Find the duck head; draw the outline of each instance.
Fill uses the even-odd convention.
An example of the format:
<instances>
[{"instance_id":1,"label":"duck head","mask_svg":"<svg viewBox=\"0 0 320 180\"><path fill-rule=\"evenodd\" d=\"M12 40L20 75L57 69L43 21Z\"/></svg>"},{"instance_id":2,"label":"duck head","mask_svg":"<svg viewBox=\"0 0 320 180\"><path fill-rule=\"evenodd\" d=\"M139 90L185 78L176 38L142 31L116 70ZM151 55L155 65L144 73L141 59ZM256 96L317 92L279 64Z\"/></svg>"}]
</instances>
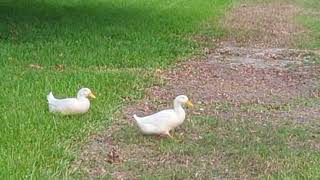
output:
<instances>
[{"instance_id":1,"label":"duck head","mask_svg":"<svg viewBox=\"0 0 320 180\"><path fill-rule=\"evenodd\" d=\"M190 101L186 95L180 95L176 97L174 101L174 104L178 104L181 105L185 104L189 106L189 107L193 107L193 105L191 101Z\"/></svg>"},{"instance_id":2,"label":"duck head","mask_svg":"<svg viewBox=\"0 0 320 180\"><path fill-rule=\"evenodd\" d=\"M89 97L94 99L95 98L96 98L94 94L93 94L89 88L83 88L79 90L77 96L78 98L83 97L88 98Z\"/></svg>"}]
</instances>

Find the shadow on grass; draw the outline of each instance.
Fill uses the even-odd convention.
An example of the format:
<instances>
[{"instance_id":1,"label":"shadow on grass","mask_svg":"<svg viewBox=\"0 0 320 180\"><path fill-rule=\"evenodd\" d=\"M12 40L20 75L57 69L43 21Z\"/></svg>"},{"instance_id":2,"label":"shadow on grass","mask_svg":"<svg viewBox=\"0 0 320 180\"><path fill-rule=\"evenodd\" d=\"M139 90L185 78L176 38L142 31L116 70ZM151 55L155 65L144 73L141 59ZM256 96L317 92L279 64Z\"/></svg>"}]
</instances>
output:
<instances>
[{"instance_id":1,"label":"shadow on grass","mask_svg":"<svg viewBox=\"0 0 320 180\"><path fill-rule=\"evenodd\" d=\"M116 3L112 2L108 3L96 1L82 2L72 2L62 1L57 3L53 1L28 1L24 2L20 1L16 2L11 2L0 4L0 17L1 21L0 26L0 38L3 40L8 40L16 43L20 43L38 41L47 41L59 39L64 40L68 39L87 38L82 36L85 34L95 37L96 35L105 36L122 39L131 38L135 38L128 33L138 33L144 35L151 33L167 33L173 29L180 31L186 31L182 29L175 28L177 20L184 18L171 11L170 14L165 13L166 9L156 9L146 3L142 6L132 3ZM183 25L191 19L184 19Z\"/></svg>"},{"instance_id":2,"label":"shadow on grass","mask_svg":"<svg viewBox=\"0 0 320 180\"><path fill-rule=\"evenodd\" d=\"M142 1L138 3L112 1L108 2L100 1L47 1L22 1L3 3L0 6L0 45L3 52L0 56L3 60L4 65L22 65L35 64L50 65L61 64L85 67L99 65L113 67L149 67L167 65L171 63L177 56L189 54L196 44L183 37L194 31L194 27L203 14L187 8L176 5L170 6L165 2L157 2L153 3Z\"/></svg>"}]
</instances>

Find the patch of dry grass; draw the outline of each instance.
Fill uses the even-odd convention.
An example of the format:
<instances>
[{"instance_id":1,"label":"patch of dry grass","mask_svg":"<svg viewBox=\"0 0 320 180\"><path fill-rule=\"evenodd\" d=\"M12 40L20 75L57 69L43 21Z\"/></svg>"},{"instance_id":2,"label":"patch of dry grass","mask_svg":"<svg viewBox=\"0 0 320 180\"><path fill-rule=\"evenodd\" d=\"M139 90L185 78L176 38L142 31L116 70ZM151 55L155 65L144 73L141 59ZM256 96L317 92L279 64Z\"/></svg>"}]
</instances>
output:
<instances>
[{"instance_id":1,"label":"patch of dry grass","mask_svg":"<svg viewBox=\"0 0 320 180\"><path fill-rule=\"evenodd\" d=\"M294 17L298 15L302 10L302 8L292 3L278 2L274 2L270 3L255 3L241 4L240 6L233 8L223 21L223 26L228 29L229 29L229 33L226 39L240 46L259 47L287 47L295 45L296 37L303 35L307 30L302 26L294 22Z\"/></svg>"}]
</instances>

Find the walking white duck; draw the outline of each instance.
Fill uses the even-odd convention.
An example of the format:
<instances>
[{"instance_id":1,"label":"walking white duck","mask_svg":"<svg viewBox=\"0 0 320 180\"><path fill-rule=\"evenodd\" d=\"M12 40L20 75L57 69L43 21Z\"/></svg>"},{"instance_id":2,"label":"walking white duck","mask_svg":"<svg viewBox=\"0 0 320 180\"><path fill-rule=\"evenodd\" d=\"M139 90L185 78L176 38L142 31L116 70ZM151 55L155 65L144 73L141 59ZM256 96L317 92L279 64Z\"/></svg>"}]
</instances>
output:
<instances>
[{"instance_id":1,"label":"walking white duck","mask_svg":"<svg viewBox=\"0 0 320 180\"><path fill-rule=\"evenodd\" d=\"M49 111L49 112L56 113L60 113L64 115L82 114L87 112L89 110L90 106L90 102L88 98L88 97L95 98L96 98L93 94L89 88L83 88L78 91L77 96L78 97L74 98L56 99L53 95L51 91L47 96Z\"/></svg>"},{"instance_id":2,"label":"walking white duck","mask_svg":"<svg viewBox=\"0 0 320 180\"><path fill-rule=\"evenodd\" d=\"M167 135L172 138L173 138L170 133L169 131L178 126L184 122L186 113L182 106L184 104L185 104L191 107L193 106L192 102L189 100L187 96L183 95L180 95L175 98L173 105L174 103L174 108L161 111L151 115L144 117L139 117L135 114L133 116L143 134L156 134L161 135L159 134Z\"/></svg>"}]
</instances>

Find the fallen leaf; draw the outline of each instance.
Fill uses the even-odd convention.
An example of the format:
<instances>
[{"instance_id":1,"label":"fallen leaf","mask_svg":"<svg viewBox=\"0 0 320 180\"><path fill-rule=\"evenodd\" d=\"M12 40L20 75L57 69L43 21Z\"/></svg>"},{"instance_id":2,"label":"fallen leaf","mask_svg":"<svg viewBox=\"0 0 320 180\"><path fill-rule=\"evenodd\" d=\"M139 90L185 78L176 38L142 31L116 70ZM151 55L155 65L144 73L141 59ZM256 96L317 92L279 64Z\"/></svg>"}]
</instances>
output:
<instances>
[{"instance_id":1,"label":"fallen leaf","mask_svg":"<svg viewBox=\"0 0 320 180\"><path fill-rule=\"evenodd\" d=\"M114 147L113 147L111 151L111 153L110 151L105 159L105 161L111 164L120 162L120 160L119 155Z\"/></svg>"},{"instance_id":2,"label":"fallen leaf","mask_svg":"<svg viewBox=\"0 0 320 180\"><path fill-rule=\"evenodd\" d=\"M43 69L43 67L41 65L37 64L29 64L30 69L31 68L38 69Z\"/></svg>"}]
</instances>

